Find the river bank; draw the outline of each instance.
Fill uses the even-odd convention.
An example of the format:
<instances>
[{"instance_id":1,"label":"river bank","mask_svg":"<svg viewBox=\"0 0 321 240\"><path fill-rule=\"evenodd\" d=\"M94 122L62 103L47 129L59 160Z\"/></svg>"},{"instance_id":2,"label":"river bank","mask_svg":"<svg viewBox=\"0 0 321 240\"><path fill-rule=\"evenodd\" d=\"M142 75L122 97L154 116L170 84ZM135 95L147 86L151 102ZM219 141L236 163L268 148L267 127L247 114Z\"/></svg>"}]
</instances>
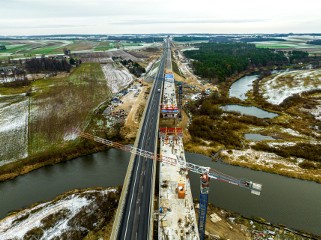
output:
<instances>
[{"instance_id":1,"label":"river bank","mask_svg":"<svg viewBox=\"0 0 321 240\"><path fill-rule=\"evenodd\" d=\"M11 180L21 175L23 175L40 168L64 162L75 159L78 157L84 156L98 152L100 152L108 149L108 147L100 144L94 143L86 143L79 141L75 145L74 143L69 147L59 148L30 157L6 164L6 165L0 167L0 182Z\"/></svg>"},{"instance_id":2,"label":"river bank","mask_svg":"<svg viewBox=\"0 0 321 240\"><path fill-rule=\"evenodd\" d=\"M294 240L299 239L303 240L308 239L318 240L320 238L318 236L303 232L297 231L287 228L284 226L276 225L272 224L261 218L255 217L245 217L237 213L222 209L217 207L212 204L208 204L207 216L206 221L206 236L210 239L236 239L240 240L263 239L281 239ZM195 204L197 216L198 216L198 204L196 200Z\"/></svg>"},{"instance_id":3,"label":"river bank","mask_svg":"<svg viewBox=\"0 0 321 240\"><path fill-rule=\"evenodd\" d=\"M321 235L320 226L321 219L318 211L321 193L319 185L313 182L303 181L248 169L217 162L212 162L210 158L200 155L186 152L187 161L198 165L207 166L240 179L246 179L263 184L261 196L256 196L245 190L232 185L212 180L210 184L209 202L227 212L236 212L247 218L253 219L256 215L275 225L283 225L290 228ZM44 167L12 180L0 183L0 190L4 197L0 199L0 218L4 218L9 212L32 205L36 202L50 201L62 193L77 189L94 188L98 186L105 188L122 185L127 169L130 154L116 149L109 150L78 158L74 160ZM199 175L191 172L189 175L193 197L197 199L199 195Z\"/></svg>"},{"instance_id":4,"label":"river bank","mask_svg":"<svg viewBox=\"0 0 321 240\"><path fill-rule=\"evenodd\" d=\"M264 172L283 176L296 179L311 181L318 183L321 183L321 171L317 169L318 170L305 170L293 164L289 165L289 162L285 160L275 154L271 154L264 152L257 151L249 149L239 150L224 150L222 145L221 149L211 147L208 143L204 142L200 143L191 142L187 142L185 146L185 151L203 155L209 157L214 161L220 161L226 164L248 168L252 170L259 171L264 171ZM230 154L234 152L237 153L235 158Z\"/></svg>"},{"instance_id":5,"label":"river bank","mask_svg":"<svg viewBox=\"0 0 321 240\"><path fill-rule=\"evenodd\" d=\"M78 189L61 194L52 201L34 204L30 207L22 210L13 212L8 216L0 221L0 235L1 239L9 239L13 238L26 239L42 238L49 239L98 239L99 237L108 238L110 235L110 226L115 213L116 208L117 208L121 190L120 188L90 188L88 189Z\"/></svg>"},{"instance_id":6,"label":"river bank","mask_svg":"<svg viewBox=\"0 0 321 240\"><path fill-rule=\"evenodd\" d=\"M63 239L75 239L80 237L86 240L90 240L102 238L106 239L110 237L113 222L120 195L121 188L112 187L110 188L97 188L77 189L61 194L50 201L32 204L32 206L12 212L5 218L0 221L0 236L3 238L12 238L17 237L26 239L33 237L52 239L56 238ZM246 240L254 239L255 237L259 237L295 240L296 239L318 239L318 236L292 230L283 226L274 225L261 218L249 218L233 212L208 204L206 227L206 236L210 238L223 238ZM195 201L195 209L197 216L199 206L197 201Z\"/></svg>"}]
</instances>

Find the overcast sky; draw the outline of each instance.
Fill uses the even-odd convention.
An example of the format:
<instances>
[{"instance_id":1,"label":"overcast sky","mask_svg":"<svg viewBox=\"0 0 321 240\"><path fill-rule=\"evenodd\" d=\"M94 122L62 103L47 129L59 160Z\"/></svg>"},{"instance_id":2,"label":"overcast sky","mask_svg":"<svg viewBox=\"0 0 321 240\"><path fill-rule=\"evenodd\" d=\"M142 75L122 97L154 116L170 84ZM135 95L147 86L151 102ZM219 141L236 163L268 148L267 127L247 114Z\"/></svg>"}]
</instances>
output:
<instances>
[{"instance_id":1,"label":"overcast sky","mask_svg":"<svg viewBox=\"0 0 321 240\"><path fill-rule=\"evenodd\" d=\"M113 34L136 33L286 33L293 32L298 33L321 32L321 0L307 0L303 1L295 0L219 0L144 0L0 0L0 35L66 34Z\"/></svg>"}]
</instances>

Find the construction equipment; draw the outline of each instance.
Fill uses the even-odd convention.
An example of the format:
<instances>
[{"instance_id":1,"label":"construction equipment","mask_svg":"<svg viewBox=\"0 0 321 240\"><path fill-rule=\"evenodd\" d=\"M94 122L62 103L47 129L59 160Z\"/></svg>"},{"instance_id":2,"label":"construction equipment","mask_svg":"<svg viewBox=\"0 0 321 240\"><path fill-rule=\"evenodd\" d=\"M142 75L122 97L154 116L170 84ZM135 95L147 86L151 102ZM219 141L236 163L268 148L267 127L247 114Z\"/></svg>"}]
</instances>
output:
<instances>
[{"instance_id":1,"label":"construction equipment","mask_svg":"<svg viewBox=\"0 0 321 240\"><path fill-rule=\"evenodd\" d=\"M214 179L219 181L224 182L250 190L252 194L259 195L262 188L261 184L250 181L245 180L241 180L225 174L211 168L190 163L182 160L164 156L128 145L125 145L88 134L83 132L78 132L81 137L101 143L111 147L117 148L138 155L154 160L155 160L175 166L179 166L183 170L187 170L201 175L200 179L201 183L200 199L199 218L198 225L199 223L199 229L200 239L203 240L205 233L205 227L207 207L208 200L209 184L209 179ZM181 189L180 196L183 197L183 189ZM174 130L170 128L166 130L172 131Z\"/></svg>"}]
</instances>

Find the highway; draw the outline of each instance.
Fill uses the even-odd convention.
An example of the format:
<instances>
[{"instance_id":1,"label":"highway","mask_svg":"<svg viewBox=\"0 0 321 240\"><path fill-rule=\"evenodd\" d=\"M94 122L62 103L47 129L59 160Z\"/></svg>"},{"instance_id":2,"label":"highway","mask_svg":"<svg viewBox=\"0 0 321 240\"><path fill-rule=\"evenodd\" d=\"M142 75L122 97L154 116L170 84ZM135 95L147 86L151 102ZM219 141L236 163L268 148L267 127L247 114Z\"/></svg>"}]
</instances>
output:
<instances>
[{"instance_id":1,"label":"highway","mask_svg":"<svg viewBox=\"0 0 321 240\"><path fill-rule=\"evenodd\" d=\"M153 209L151 209L153 198L153 177L155 169L154 170L153 161L137 155L134 159L133 168L129 184L127 196L118 234L117 239L149 239L150 226L150 220L153 213ZM137 147L154 153L158 136L158 122L161 97L161 91L159 91L163 85L165 62L167 66L168 52L167 47L165 47L164 51L155 80L148 103L143 125L142 126ZM168 42L164 45L168 46Z\"/></svg>"}]
</instances>

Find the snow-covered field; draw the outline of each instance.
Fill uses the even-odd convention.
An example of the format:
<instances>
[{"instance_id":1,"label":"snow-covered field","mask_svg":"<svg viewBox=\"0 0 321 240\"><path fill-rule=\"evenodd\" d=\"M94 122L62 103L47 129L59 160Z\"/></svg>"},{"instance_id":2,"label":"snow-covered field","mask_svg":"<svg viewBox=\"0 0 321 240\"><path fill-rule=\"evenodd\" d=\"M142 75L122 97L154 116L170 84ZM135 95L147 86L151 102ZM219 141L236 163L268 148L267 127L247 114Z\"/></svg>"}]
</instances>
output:
<instances>
[{"instance_id":1,"label":"snow-covered field","mask_svg":"<svg viewBox=\"0 0 321 240\"><path fill-rule=\"evenodd\" d=\"M229 159L230 157L232 161L238 160L236 161L247 162L252 162L258 165L270 166L273 167L273 164L283 164L289 167L290 168L294 168L297 170L301 169L297 166L297 164L289 162L285 160L282 160L282 158L275 154L266 152L258 151L250 149L245 149L247 150L232 150L233 153L231 155L225 150L220 153L223 155L229 156Z\"/></svg>"},{"instance_id":2,"label":"snow-covered field","mask_svg":"<svg viewBox=\"0 0 321 240\"><path fill-rule=\"evenodd\" d=\"M27 157L28 155L28 101L25 96L19 95L18 96L4 97L0 97L0 166L17 159Z\"/></svg>"},{"instance_id":3,"label":"snow-covered field","mask_svg":"<svg viewBox=\"0 0 321 240\"><path fill-rule=\"evenodd\" d=\"M272 172L287 176L293 176L297 178L301 178L306 179L306 175L311 178L320 179L320 170L303 169L298 165L304 161L306 161L303 158L295 157L284 158L274 153L254 150L250 148L251 149L237 150L224 150L220 152L220 156L224 159L224 161L229 163L252 168L265 171ZM297 145L295 142L267 142L268 146L278 148Z\"/></svg>"},{"instance_id":4,"label":"snow-covered field","mask_svg":"<svg viewBox=\"0 0 321 240\"><path fill-rule=\"evenodd\" d=\"M112 91L112 93L116 93L120 91L124 88L126 87L134 81L133 77L129 72L127 69L123 68L121 70L117 69L112 65L114 64L106 64L101 66L104 73L108 85Z\"/></svg>"},{"instance_id":5,"label":"snow-covered field","mask_svg":"<svg viewBox=\"0 0 321 240\"><path fill-rule=\"evenodd\" d=\"M16 79L13 77L7 77L5 78L0 78L0 83L5 83L14 82Z\"/></svg>"},{"instance_id":6,"label":"snow-covered field","mask_svg":"<svg viewBox=\"0 0 321 240\"><path fill-rule=\"evenodd\" d=\"M111 192L116 192L116 189L110 189L108 190L89 190L78 192L56 199L53 201L39 204L29 209L25 209L18 213L10 216L0 221L0 239L40 239L44 240L55 239L62 239L61 236L69 231L74 231L89 232L84 225L85 220L84 217L90 218L90 215L95 213L99 207L97 202L97 198L104 198L107 202L108 196ZM91 223L91 227L96 224L98 223ZM82 211L86 214L81 214Z\"/></svg>"},{"instance_id":7,"label":"snow-covered field","mask_svg":"<svg viewBox=\"0 0 321 240\"><path fill-rule=\"evenodd\" d=\"M268 78L261 81L261 92L263 96L269 103L277 105L281 103L287 98L295 94L301 93L307 91L318 89L321 89L321 69L315 70L300 70L280 73L272 76L272 78Z\"/></svg>"}]
</instances>

